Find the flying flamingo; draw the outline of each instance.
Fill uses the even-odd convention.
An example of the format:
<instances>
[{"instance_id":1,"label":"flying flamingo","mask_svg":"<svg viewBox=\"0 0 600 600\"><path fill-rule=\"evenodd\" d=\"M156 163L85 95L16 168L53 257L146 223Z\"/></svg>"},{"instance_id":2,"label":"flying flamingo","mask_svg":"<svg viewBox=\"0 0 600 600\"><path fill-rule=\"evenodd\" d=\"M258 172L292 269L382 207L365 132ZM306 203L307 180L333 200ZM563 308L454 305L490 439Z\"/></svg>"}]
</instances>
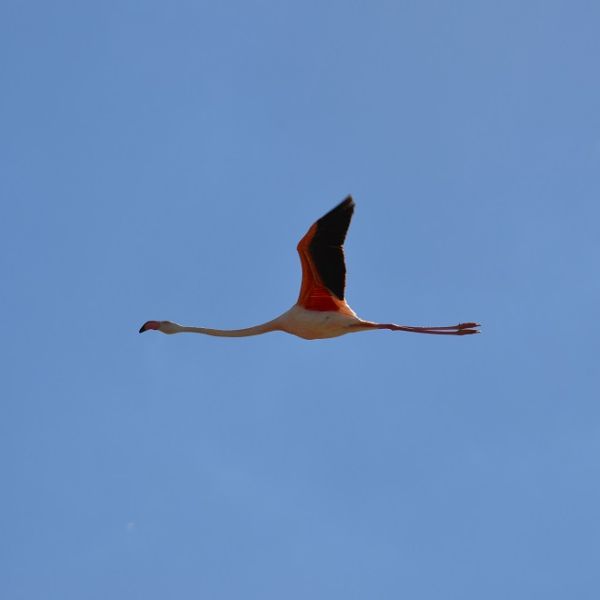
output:
<instances>
[{"instance_id":1,"label":"flying flamingo","mask_svg":"<svg viewBox=\"0 0 600 600\"><path fill-rule=\"evenodd\" d=\"M345 200L311 226L297 246L302 266L302 284L297 302L291 309L274 319L263 324L243 329L225 330L180 325L170 321L147 321L138 331L156 330L166 334L186 332L226 337L240 337L257 335L273 331L282 331L306 339L320 339L337 337L348 333L380 329L442 335L464 335L478 333L478 323L470 322L441 327L424 327L397 325L392 323L377 323L360 319L344 300L346 268L344 258L343 245L355 206L352 196L348 196Z\"/></svg>"}]
</instances>

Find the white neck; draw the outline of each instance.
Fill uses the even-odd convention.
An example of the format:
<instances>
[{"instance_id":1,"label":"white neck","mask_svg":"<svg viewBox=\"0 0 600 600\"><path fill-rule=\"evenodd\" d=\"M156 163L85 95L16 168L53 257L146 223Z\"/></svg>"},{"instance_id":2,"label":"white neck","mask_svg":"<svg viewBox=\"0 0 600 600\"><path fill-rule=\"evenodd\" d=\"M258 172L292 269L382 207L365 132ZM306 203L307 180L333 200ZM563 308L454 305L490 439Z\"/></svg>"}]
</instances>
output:
<instances>
[{"instance_id":1,"label":"white neck","mask_svg":"<svg viewBox=\"0 0 600 600\"><path fill-rule=\"evenodd\" d=\"M172 333L179 333L183 332L203 334L212 336L227 337L242 337L258 335L272 331L275 331L280 329L277 322L279 320L276 319L260 325L241 329L229 330L214 329L198 327L177 325L176 330Z\"/></svg>"}]
</instances>

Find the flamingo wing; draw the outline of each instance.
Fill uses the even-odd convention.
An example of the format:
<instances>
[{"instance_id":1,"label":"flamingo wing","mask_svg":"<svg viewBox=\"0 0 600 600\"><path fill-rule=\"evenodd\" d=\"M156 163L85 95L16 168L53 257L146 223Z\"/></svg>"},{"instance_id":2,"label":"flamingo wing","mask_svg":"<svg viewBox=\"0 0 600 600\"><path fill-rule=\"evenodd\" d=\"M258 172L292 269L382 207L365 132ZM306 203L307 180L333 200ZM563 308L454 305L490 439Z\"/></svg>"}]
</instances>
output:
<instances>
[{"instance_id":1,"label":"flamingo wing","mask_svg":"<svg viewBox=\"0 0 600 600\"><path fill-rule=\"evenodd\" d=\"M309 310L325 311L349 309L344 300L346 270L344 258L343 245L353 213L355 204L350 195L345 200L313 224L297 246L302 266L302 282L298 304Z\"/></svg>"}]
</instances>

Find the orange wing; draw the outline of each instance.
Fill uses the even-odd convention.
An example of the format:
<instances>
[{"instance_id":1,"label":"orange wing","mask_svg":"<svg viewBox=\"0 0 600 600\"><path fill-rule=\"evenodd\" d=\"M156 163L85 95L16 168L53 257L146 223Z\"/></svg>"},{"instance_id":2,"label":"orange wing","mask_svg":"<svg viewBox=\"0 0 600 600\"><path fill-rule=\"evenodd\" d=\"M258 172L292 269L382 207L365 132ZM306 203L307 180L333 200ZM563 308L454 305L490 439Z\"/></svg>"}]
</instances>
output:
<instances>
[{"instance_id":1,"label":"orange wing","mask_svg":"<svg viewBox=\"0 0 600 600\"><path fill-rule=\"evenodd\" d=\"M324 311L351 311L344 300L346 270L344 258L343 245L353 213L355 204L350 195L345 200L313 224L297 246L302 266L302 282L298 304L309 310Z\"/></svg>"}]
</instances>

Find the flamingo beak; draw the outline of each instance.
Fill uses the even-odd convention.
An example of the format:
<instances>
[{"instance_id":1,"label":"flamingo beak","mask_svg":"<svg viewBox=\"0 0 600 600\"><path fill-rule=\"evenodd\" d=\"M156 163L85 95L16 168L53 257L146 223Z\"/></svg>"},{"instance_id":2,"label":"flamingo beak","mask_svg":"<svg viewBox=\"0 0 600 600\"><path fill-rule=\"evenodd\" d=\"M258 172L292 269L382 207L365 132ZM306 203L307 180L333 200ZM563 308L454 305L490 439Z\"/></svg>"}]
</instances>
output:
<instances>
[{"instance_id":1,"label":"flamingo beak","mask_svg":"<svg viewBox=\"0 0 600 600\"><path fill-rule=\"evenodd\" d=\"M160 323L157 321L147 321L147 322L143 324L141 328L139 329L139 333L142 333L148 330L157 330L159 327Z\"/></svg>"}]
</instances>

